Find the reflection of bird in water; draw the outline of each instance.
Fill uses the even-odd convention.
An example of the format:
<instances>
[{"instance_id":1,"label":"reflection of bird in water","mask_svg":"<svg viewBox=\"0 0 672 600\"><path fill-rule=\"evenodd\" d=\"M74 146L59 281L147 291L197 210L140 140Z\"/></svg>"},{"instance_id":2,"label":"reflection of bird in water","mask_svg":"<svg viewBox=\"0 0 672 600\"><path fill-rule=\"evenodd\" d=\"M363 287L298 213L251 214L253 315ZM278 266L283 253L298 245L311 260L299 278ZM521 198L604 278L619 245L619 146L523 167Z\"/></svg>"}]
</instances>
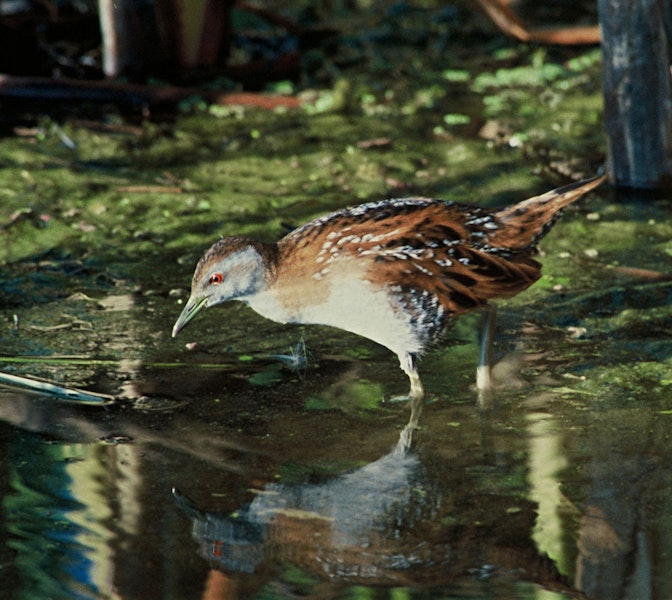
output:
<instances>
[{"instance_id":1,"label":"reflection of bird in water","mask_svg":"<svg viewBox=\"0 0 672 600\"><path fill-rule=\"evenodd\" d=\"M205 308L230 300L242 300L263 316L279 322L330 325L374 340L396 353L411 385L409 396L416 408L424 393L417 369L417 358L441 336L455 316L487 305L490 300L515 295L539 279L542 266L533 258L538 243L549 230L562 209L598 185L605 179L600 176L575 183L502 209L488 209L426 198L407 198L374 202L340 210L307 223L272 245L243 237L221 238L201 258L194 273L190 298L173 328L173 337ZM411 422L418 420L415 412Z\"/></svg>"},{"instance_id":2,"label":"reflection of bird in water","mask_svg":"<svg viewBox=\"0 0 672 600\"><path fill-rule=\"evenodd\" d=\"M269 483L249 504L230 515L203 513L187 498L174 489L174 495L180 507L192 521L192 534L200 542L203 555L217 567L226 571L253 573L264 560L278 554L300 564L310 563L311 570L319 565L323 576L390 583L400 576L393 574L424 558L420 548L399 543L406 531L412 531L415 521L422 518L426 501L424 471L416 455L408 451L412 429L406 427L397 447L388 455L353 472L322 483L290 484Z\"/></svg>"},{"instance_id":3,"label":"reflection of bird in water","mask_svg":"<svg viewBox=\"0 0 672 600\"><path fill-rule=\"evenodd\" d=\"M442 584L466 577L472 584L486 578L489 593L498 577L503 577L509 592L512 577L533 581L546 589L568 591L568 585L545 554L541 554L529 534L538 516L538 505L503 483L505 490L490 482L483 488L482 455L470 456L468 470L441 458L443 451L423 457L425 446L418 448L420 455L407 449L415 429L407 425L396 449L378 460L348 474L320 482L270 483L257 490L251 502L227 514L200 511L191 500L173 489L176 502L191 521L191 534L198 544L200 553L214 569L224 572L234 586L262 588L289 566L297 567L319 586L319 593L305 597L344 597L342 593L331 595L324 593L328 587L358 584L369 586L424 586ZM239 597L257 597L247 589Z\"/></svg>"}]
</instances>

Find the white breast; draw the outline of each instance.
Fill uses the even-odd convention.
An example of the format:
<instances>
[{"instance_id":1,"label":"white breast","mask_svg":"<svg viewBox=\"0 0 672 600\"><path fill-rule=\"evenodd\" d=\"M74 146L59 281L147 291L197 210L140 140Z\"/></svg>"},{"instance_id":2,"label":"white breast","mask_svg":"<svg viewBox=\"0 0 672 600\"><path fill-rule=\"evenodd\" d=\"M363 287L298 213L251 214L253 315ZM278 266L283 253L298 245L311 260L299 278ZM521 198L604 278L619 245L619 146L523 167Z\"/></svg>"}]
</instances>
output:
<instances>
[{"instance_id":1,"label":"white breast","mask_svg":"<svg viewBox=\"0 0 672 600\"><path fill-rule=\"evenodd\" d=\"M399 355L408 352L417 352L421 350L416 339L410 332L406 316L400 311L391 307L387 293L383 290L372 291L370 281L355 278L346 278L338 285L332 284L323 300L316 304L309 296L304 305L288 312L278 300L277 295L272 291L266 291L243 299L260 315L278 322L328 325L357 334L372 340L388 348Z\"/></svg>"}]
</instances>

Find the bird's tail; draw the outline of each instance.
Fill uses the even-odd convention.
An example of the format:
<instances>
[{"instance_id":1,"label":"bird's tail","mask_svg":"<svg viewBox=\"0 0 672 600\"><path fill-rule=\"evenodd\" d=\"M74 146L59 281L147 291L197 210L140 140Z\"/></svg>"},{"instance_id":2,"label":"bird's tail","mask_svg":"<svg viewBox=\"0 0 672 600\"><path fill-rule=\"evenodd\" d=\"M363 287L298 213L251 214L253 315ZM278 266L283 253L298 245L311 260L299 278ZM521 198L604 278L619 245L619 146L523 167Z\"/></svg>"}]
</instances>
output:
<instances>
[{"instance_id":1,"label":"bird's tail","mask_svg":"<svg viewBox=\"0 0 672 600\"><path fill-rule=\"evenodd\" d=\"M500 226L488 236L489 243L494 246L508 248L514 250L521 250L534 247L549 231L564 208L588 192L601 184L605 179L606 175L598 175L592 178L573 183L525 200L497 211L493 215Z\"/></svg>"}]
</instances>

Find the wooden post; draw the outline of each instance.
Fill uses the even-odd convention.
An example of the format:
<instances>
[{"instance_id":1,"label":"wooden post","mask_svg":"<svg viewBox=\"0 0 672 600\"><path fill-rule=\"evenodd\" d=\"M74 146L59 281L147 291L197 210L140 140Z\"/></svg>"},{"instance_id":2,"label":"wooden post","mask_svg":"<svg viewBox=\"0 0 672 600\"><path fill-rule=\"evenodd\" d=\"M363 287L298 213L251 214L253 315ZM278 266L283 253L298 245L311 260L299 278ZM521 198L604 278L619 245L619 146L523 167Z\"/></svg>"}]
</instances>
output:
<instances>
[{"instance_id":1,"label":"wooden post","mask_svg":"<svg viewBox=\"0 0 672 600\"><path fill-rule=\"evenodd\" d=\"M100 24L103 43L103 67L106 77L116 77L132 64L138 53L132 45L135 35L130 35L128 26L132 16L132 5L127 2L116 2L112 0L99 0L98 3Z\"/></svg>"},{"instance_id":2,"label":"wooden post","mask_svg":"<svg viewBox=\"0 0 672 600\"><path fill-rule=\"evenodd\" d=\"M672 5L669 0L598 0L603 48L603 85L605 105L605 123L607 139L607 168L610 180L618 185L637 188L672 188L672 85L670 68L672 57Z\"/></svg>"},{"instance_id":3,"label":"wooden post","mask_svg":"<svg viewBox=\"0 0 672 600\"><path fill-rule=\"evenodd\" d=\"M174 70L210 67L226 60L230 39L230 15L235 0L122 0L98 0L100 26L103 40L104 58L104 72L107 77L115 77L125 73L131 75L148 71L154 66L172 64Z\"/></svg>"}]
</instances>

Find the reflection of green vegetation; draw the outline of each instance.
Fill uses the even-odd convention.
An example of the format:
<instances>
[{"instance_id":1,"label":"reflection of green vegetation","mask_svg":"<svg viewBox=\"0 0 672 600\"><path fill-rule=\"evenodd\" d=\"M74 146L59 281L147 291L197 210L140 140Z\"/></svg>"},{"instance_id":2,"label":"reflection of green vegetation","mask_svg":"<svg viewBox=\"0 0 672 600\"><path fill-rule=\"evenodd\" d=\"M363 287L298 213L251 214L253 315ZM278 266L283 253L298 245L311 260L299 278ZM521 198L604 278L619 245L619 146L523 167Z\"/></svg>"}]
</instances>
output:
<instances>
[{"instance_id":1,"label":"reflection of green vegetation","mask_svg":"<svg viewBox=\"0 0 672 600\"><path fill-rule=\"evenodd\" d=\"M309 410L321 410L338 409L347 412L357 412L377 409L384 398L384 389L382 384L370 382L365 380L356 380L345 383L337 388L325 392L320 395L307 398L304 406Z\"/></svg>"},{"instance_id":2,"label":"reflection of green vegetation","mask_svg":"<svg viewBox=\"0 0 672 600\"><path fill-rule=\"evenodd\" d=\"M308 574L304 571L293 565L285 564L281 576L284 581L296 585L306 585L311 586L317 584L318 580Z\"/></svg>"},{"instance_id":3,"label":"reflection of green vegetation","mask_svg":"<svg viewBox=\"0 0 672 600\"><path fill-rule=\"evenodd\" d=\"M101 445L46 443L39 436L24 434L10 445L12 459L7 465L9 486L2 502L5 526L11 534L5 543L14 554L12 569L18 572L21 583L21 598L54 598L95 597L99 588L105 583L93 565L106 553L109 536L107 530L100 524L110 518L111 510L100 482L105 478L105 450Z\"/></svg>"},{"instance_id":4,"label":"reflection of green vegetation","mask_svg":"<svg viewBox=\"0 0 672 600\"><path fill-rule=\"evenodd\" d=\"M281 571L278 576L283 585L292 589L293 594L300 596L304 595L308 596L313 587L318 584L318 580L313 577L306 571L286 561L281 567ZM273 584L264 587L252 597L256 600L281 600L287 597L287 593L274 580Z\"/></svg>"},{"instance_id":5,"label":"reflection of green vegetation","mask_svg":"<svg viewBox=\"0 0 672 600\"><path fill-rule=\"evenodd\" d=\"M272 385L281 381L283 378L281 371L281 366L278 364L274 364L268 366L265 370L257 372L252 375L248 378L249 383L262 387Z\"/></svg>"}]
</instances>

